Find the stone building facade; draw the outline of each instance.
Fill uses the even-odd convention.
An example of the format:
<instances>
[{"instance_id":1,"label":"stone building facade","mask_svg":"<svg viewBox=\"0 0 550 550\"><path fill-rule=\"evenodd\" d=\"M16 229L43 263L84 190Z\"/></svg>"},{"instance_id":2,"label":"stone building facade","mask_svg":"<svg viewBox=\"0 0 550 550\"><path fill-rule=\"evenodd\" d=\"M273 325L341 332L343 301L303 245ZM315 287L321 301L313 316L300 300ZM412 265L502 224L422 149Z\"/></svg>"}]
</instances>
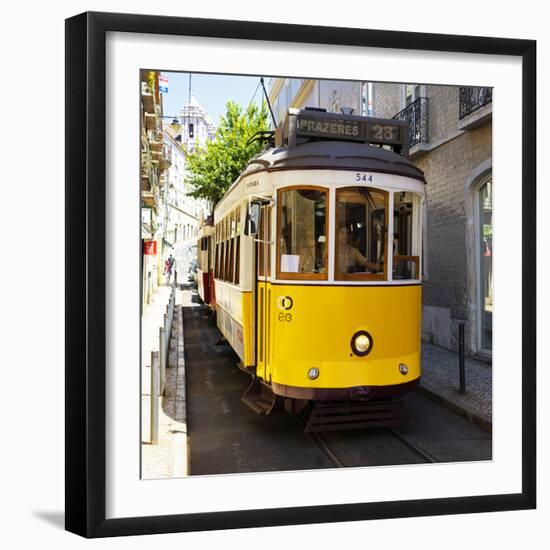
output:
<instances>
[{"instance_id":1,"label":"stone building facade","mask_svg":"<svg viewBox=\"0 0 550 550\"><path fill-rule=\"evenodd\" d=\"M409 143L411 160L425 173L427 184L427 219L425 223L425 238L422 334L424 339L453 350L458 349L458 326L465 322L466 353L491 359L492 349L492 90L487 88L465 88L450 86L296 79L271 79L270 84L270 101L277 104L277 122L282 119L288 107L302 108L307 106L324 108L333 112L350 112L384 118L397 118L409 121ZM285 93L289 88L297 90L295 94Z\"/></svg>"},{"instance_id":2,"label":"stone building facade","mask_svg":"<svg viewBox=\"0 0 550 550\"><path fill-rule=\"evenodd\" d=\"M150 71L141 71L140 78L141 91L140 128L141 157L140 170L141 224L142 253L141 257L142 279L142 304L149 303L150 298L158 285L162 284L163 231L163 214L165 207L165 194L167 171L170 166L170 161L167 156L164 142L162 120L162 102L159 86L158 72Z\"/></svg>"}]
</instances>

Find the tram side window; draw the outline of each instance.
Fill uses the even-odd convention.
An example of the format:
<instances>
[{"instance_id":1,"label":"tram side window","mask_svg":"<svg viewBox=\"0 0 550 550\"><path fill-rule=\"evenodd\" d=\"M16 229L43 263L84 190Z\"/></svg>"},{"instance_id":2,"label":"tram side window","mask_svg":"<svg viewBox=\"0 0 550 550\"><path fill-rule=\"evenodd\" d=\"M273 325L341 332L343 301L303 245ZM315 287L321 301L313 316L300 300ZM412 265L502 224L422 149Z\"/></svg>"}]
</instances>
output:
<instances>
[{"instance_id":1,"label":"tram side window","mask_svg":"<svg viewBox=\"0 0 550 550\"><path fill-rule=\"evenodd\" d=\"M327 278L328 190L318 187L309 187L305 186L280 190L278 200L279 207L278 214L278 246L277 275L281 278L327 279Z\"/></svg>"},{"instance_id":2,"label":"tram side window","mask_svg":"<svg viewBox=\"0 0 550 550\"><path fill-rule=\"evenodd\" d=\"M419 197L413 193L407 192L397 192L394 194L393 251L393 280L420 279L420 269L419 256L420 244L419 240L421 235L420 229L419 206Z\"/></svg>"},{"instance_id":3,"label":"tram side window","mask_svg":"<svg viewBox=\"0 0 550 550\"><path fill-rule=\"evenodd\" d=\"M217 273L216 275L218 279L222 279L222 267L223 245L221 233L221 224L218 227L218 241L217 245L216 266Z\"/></svg>"},{"instance_id":4,"label":"tram side window","mask_svg":"<svg viewBox=\"0 0 550 550\"><path fill-rule=\"evenodd\" d=\"M212 266L212 237L208 236L210 237L207 237L206 259L207 265L207 272L209 273Z\"/></svg>"},{"instance_id":5,"label":"tram side window","mask_svg":"<svg viewBox=\"0 0 550 550\"><path fill-rule=\"evenodd\" d=\"M197 240L197 268L201 270L203 269L202 264L202 239Z\"/></svg>"},{"instance_id":6,"label":"tram side window","mask_svg":"<svg viewBox=\"0 0 550 550\"><path fill-rule=\"evenodd\" d=\"M235 246L236 250L235 251L235 273L234 282L238 285L240 281L240 235L237 235L236 240Z\"/></svg>"},{"instance_id":7,"label":"tram side window","mask_svg":"<svg viewBox=\"0 0 550 550\"><path fill-rule=\"evenodd\" d=\"M341 188L336 190L336 254L335 277L341 280L357 279L374 280L381 280L386 278L387 226L387 213L388 193L383 191L359 186Z\"/></svg>"},{"instance_id":8,"label":"tram side window","mask_svg":"<svg viewBox=\"0 0 550 550\"><path fill-rule=\"evenodd\" d=\"M262 276L271 277L271 261L270 246L262 242L258 242L258 274ZM258 239L261 241L271 241L271 208L262 208L259 224L259 230Z\"/></svg>"},{"instance_id":9,"label":"tram side window","mask_svg":"<svg viewBox=\"0 0 550 550\"><path fill-rule=\"evenodd\" d=\"M214 235L214 246L213 255L214 263L213 267L214 271L214 277L217 278L218 276L218 260L219 254L218 250L219 246L218 241L218 228L216 224Z\"/></svg>"},{"instance_id":10,"label":"tram side window","mask_svg":"<svg viewBox=\"0 0 550 550\"><path fill-rule=\"evenodd\" d=\"M222 242L221 247L220 270L220 280L226 280L226 260L227 250L226 233L227 235L226 226L226 220L222 220Z\"/></svg>"},{"instance_id":11,"label":"tram side window","mask_svg":"<svg viewBox=\"0 0 550 550\"><path fill-rule=\"evenodd\" d=\"M236 227L235 250L235 257L234 278L234 282L238 285L240 281L240 235L241 231L240 214L240 207L238 207L236 211Z\"/></svg>"},{"instance_id":12,"label":"tram side window","mask_svg":"<svg viewBox=\"0 0 550 550\"><path fill-rule=\"evenodd\" d=\"M235 213L232 213L230 219L230 232L229 236L230 240L229 242L228 267L228 274L227 281L234 283L234 252L235 230Z\"/></svg>"},{"instance_id":13,"label":"tram side window","mask_svg":"<svg viewBox=\"0 0 550 550\"><path fill-rule=\"evenodd\" d=\"M220 281L225 279L224 274L224 267L225 247L225 242L222 241L220 244L220 252L219 273L219 277Z\"/></svg>"},{"instance_id":14,"label":"tram side window","mask_svg":"<svg viewBox=\"0 0 550 550\"><path fill-rule=\"evenodd\" d=\"M206 237L202 237L198 242L199 246L198 249L198 268L202 271L206 271L206 257L205 259L206 253L205 255L206 247Z\"/></svg>"}]
</instances>

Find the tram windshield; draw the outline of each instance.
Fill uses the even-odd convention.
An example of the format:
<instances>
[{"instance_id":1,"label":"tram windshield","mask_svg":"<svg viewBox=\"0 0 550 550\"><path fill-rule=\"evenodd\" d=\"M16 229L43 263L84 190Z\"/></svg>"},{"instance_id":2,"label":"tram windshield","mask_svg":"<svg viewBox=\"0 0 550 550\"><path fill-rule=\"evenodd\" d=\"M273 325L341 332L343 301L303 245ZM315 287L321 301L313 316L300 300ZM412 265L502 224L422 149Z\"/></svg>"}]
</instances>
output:
<instances>
[{"instance_id":1,"label":"tram windshield","mask_svg":"<svg viewBox=\"0 0 550 550\"><path fill-rule=\"evenodd\" d=\"M279 191L279 227L278 242L279 246L278 263L278 272L284 274L284 278L296 278L327 279L327 214L328 190L317 187L296 187Z\"/></svg>"},{"instance_id":2,"label":"tram windshield","mask_svg":"<svg viewBox=\"0 0 550 550\"><path fill-rule=\"evenodd\" d=\"M380 190L371 189L364 187L347 187L336 190L336 222L337 228L335 278L340 279L384 279L386 270L387 214L388 193Z\"/></svg>"}]
</instances>

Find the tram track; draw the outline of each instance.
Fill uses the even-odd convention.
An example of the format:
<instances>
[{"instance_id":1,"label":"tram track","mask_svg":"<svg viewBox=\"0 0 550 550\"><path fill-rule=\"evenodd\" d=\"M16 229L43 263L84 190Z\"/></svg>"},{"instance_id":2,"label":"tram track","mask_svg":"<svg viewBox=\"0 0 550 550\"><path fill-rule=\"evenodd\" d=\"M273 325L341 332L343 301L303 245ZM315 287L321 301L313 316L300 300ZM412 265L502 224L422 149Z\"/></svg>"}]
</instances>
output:
<instances>
[{"instance_id":1,"label":"tram track","mask_svg":"<svg viewBox=\"0 0 550 550\"><path fill-rule=\"evenodd\" d=\"M346 464L343 460L331 446L324 436L319 432L309 432L303 431L332 465L337 468L351 467L356 466L353 464ZM434 456L414 442L412 439L392 427L386 427L382 430L391 434L404 445L418 456L422 458L425 463L435 463L440 462ZM309 420L302 414L293 415L301 427L305 429Z\"/></svg>"},{"instance_id":2,"label":"tram track","mask_svg":"<svg viewBox=\"0 0 550 550\"><path fill-rule=\"evenodd\" d=\"M305 431L308 420L302 413L292 415L303 430L304 432L314 444L323 454L332 465L337 468L347 467L338 457L328 444L318 432L309 432Z\"/></svg>"},{"instance_id":3,"label":"tram track","mask_svg":"<svg viewBox=\"0 0 550 550\"><path fill-rule=\"evenodd\" d=\"M423 449L419 446L412 440L394 428L390 427L384 428L394 435L401 441L423 458L429 463L434 463L441 462L432 455L427 451Z\"/></svg>"}]
</instances>

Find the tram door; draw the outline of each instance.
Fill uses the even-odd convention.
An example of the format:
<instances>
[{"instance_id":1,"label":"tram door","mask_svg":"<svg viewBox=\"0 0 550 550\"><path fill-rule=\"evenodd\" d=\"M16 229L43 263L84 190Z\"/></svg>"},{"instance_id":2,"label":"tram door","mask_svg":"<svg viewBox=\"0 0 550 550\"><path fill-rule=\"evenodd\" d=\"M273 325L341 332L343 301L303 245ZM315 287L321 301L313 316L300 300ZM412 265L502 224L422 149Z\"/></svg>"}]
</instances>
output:
<instances>
[{"instance_id":1,"label":"tram door","mask_svg":"<svg viewBox=\"0 0 550 550\"><path fill-rule=\"evenodd\" d=\"M257 267L256 271L257 289L257 318L256 327L257 333L256 358L256 375L267 382L271 382L270 343L271 286L269 282L271 271L271 213L272 207L268 205L262 205L256 247Z\"/></svg>"}]
</instances>

